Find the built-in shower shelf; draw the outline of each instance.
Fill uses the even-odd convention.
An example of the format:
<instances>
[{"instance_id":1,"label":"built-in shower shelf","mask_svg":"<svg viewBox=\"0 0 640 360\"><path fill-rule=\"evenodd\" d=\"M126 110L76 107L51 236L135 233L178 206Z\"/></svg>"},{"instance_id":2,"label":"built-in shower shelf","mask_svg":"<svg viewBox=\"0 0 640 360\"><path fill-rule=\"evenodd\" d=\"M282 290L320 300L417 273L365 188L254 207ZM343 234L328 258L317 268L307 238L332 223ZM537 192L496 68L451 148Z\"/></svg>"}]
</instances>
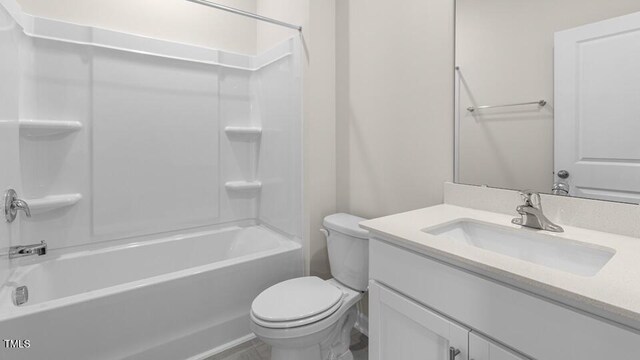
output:
<instances>
[{"instance_id":1,"label":"built-in shower shelf","mask_svg":"<svg viewBox=\"0 0 640 360\"><path fill-rule=\"evenodd\" d=\"M77 121L67 121L45 120L19 120L20 133L26 136L48 136L58 134L69 133L77 131L82 128L82 124Z\"/></svg>"},{"instance_id":2,"label":"built-in shower shelf","mask_svg":"<svg viewBox=\"0 0 640 360\"><path fill-rule=\"evenodd\" d=\"M225 186L227 190L234 191L253 191L258 190L262 187L262 183L259 181L230 181L225 183Z\"/></svg>"},{"instance_id":3,"label":"built-in shower shelf","mask_svg":"<svg viewBox=\"0 0 640 360\"><path fill-rule=\"evenodd\" d=\"M78 193L69 194L52 195L41 198L26 200L29 206L30 210L32 214L39 214L62 208L74 205L82 199L82 195Z\"/></svg>"},{"instance_id":4,"label":"built-in shower shelf","mask_svg":"<svg viewBox=\"0 0 640 360\"><path fill-rule=\"evenodd\" d=\"M262 128L258 127L250 127L230 126L225 127L225 131L229 136L248 137L259 137L262 132Z\"/></svg>"}]
</instances>

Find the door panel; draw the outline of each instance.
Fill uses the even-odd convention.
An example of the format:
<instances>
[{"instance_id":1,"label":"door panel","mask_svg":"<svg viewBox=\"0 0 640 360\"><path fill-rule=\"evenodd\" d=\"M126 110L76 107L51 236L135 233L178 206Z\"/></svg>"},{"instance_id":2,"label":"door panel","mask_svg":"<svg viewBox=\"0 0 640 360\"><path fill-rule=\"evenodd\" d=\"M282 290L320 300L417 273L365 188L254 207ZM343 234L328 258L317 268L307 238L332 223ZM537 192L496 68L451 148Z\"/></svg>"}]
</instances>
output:
<instances>
[{"instance_id":1,"label":"door panel","mask_svg":"<svg viewBox=\"0 0 640 360\"><path fill-rule=\"evenodd\" d=\"M427 360L449 360L449 353L451 346L461 352L455 356L456 360L468 359L467 347L469 330L450 321L422 306L372 281L370 292L370 360L377 360L391 359L406 360L422 359Z\"/></svg>"},{"instance_id":2,"label":"door panel","mask_svg":"<svg viewBox=\"0 0 640 360\"><path fill-rule=\"evenodd\" d=\"M494 343L484 338L473 332L469 333L469 359L474 360L527 360L528 358L521 356Z\"/></svg>"},{"instance_id":3,"label":"door panel","mask_svg":"<svg viewBox=\"0 0 640 360\"><path fill-rule=\"evenodd\" d=\"M555 33L555 171L568 170L569 178L555 180L567 182L570 187L570 194L576 196L636 203L640 202L640 125L640 12Z\"/></svg>"}]
</instances>

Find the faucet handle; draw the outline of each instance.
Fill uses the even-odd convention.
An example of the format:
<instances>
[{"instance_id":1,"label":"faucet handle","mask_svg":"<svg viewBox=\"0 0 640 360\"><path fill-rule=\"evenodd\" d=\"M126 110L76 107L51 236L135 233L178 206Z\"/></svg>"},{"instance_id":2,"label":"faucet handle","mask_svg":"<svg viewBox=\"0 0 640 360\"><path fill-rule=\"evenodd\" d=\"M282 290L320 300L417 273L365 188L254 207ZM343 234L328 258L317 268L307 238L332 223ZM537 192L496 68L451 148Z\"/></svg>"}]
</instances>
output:
<instances>
[{"instance_id":1,"label":"faucet handle","mask_svg":"<svg viewBox=\"0 0 640 360\"><path fill-rule=\"evenodd\" d=\"M519 192L519 193L523 200L525 204L523 205L527 206L531 206L540 208L541 206L541 198L539 193L535 191L531 190L524 190Z\"/></svg>"},{"instance_id":2,"label":"faucet handle","mask_svg":"<svg viewBox=\"0 0 640 360\"><path fill-rule=\"evenodd\" d=\"M27 217L31 217L31 213L27 202L17 197L17 193L12 189L10 189L5 192L4 199L4 207L5 217L6 221L10 223L14 221L17 215L18 210L24 211Z\"/></svg>"},{"instance_id":3,"label":"faucet handle","mask_svg":"<svg viewBox=\"0 0 640 360\"><path fill-rule=\"evenodd\" d=\"M522 190L524 191L519 191L519 194L524 202L525 202L525 205L530 205L531 201L531 196L533 195L533 191L529 190Z\"/></svg>"},{"instance_id":4,"label":"faucet handle","mask_svg":"<svg viewBox=\"0 0 640 360\"><path fill-rule=\"evenodd\" d=\"M29 206L26 201L25 201L21 199L15 199L12 204L13 208L24 211L27 217L31 217L31 214Z\"/></svg>"}]
</instances>

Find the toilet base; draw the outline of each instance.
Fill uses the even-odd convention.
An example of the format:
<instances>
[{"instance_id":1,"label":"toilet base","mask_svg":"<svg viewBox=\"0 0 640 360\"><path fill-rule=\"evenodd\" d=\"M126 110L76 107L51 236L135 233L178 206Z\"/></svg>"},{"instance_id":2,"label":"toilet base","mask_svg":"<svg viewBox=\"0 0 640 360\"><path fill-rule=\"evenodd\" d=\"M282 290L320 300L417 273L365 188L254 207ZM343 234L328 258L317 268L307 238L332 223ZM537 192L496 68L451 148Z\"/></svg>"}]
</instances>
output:
<instances>
[{"instance_id":1,"label":"toilet base","mask_svg":"<svg viewBox=\"0 0 640 360\"><path fill-rule=\"evenodd\" d=\"M254 331L260 339L271 346L271 360L353 360L353 356L349 348L351 336L351 332L355 324L357 317L357 310L355 304L334 324L319 332L308 335L295 338L273 338L266 336L260 331L254 328Z\"/></svg>"},{"instance_id":2,"label":"toilet base","mask_svg":"<svg viewBox=\"0 0 640 360\"><path fill-rule=\"evenodd\" d=\"M352 360L354 359L353 355L350 350L343 354L337 357L332 358L328 357L322 358L322 352L318 346L310 348L304 349L286 349L282 348L276 349L272 349L271 360L298 360L302 359L309 360L329 360L327 359L336 360Z\"/></svg>"},{"instance_id":3,"label":"toilet base","mask_svg":"<svg viewBox=\"0 0 640 360\"><path fill-rule=\"evenodd\" d=\"M301 349L295 349L279 347L272 347L271 356L271 360L298 360L302 359L315 360L324 360L321 355L321 351L319 345L315 345L307 348Z\"/></svg>"}]
</instances>

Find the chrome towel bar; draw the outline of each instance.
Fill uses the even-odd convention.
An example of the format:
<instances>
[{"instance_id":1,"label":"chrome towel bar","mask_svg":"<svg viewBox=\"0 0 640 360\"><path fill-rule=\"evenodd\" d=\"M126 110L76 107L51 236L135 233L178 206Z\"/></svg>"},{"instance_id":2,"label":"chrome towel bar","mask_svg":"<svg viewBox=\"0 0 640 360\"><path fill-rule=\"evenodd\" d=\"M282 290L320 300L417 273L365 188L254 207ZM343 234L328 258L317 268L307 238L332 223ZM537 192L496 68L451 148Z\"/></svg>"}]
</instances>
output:
<instances>
[{"instance_id":1,"label":"chrome towel bar","mask_svg":"<svg viewBox=\"0 0 640 360\"><path fill-rule=\"evenodd\" d=\"M509 104L501 105L489 105L474 107L468 107L466 111L473 112L477 110L494 108L509 107L519 106L530 105L538 105L539 107L543 107L547 105L547 101L545 100L538 100L540 101Z\"/></svg>"}]
</instances>

